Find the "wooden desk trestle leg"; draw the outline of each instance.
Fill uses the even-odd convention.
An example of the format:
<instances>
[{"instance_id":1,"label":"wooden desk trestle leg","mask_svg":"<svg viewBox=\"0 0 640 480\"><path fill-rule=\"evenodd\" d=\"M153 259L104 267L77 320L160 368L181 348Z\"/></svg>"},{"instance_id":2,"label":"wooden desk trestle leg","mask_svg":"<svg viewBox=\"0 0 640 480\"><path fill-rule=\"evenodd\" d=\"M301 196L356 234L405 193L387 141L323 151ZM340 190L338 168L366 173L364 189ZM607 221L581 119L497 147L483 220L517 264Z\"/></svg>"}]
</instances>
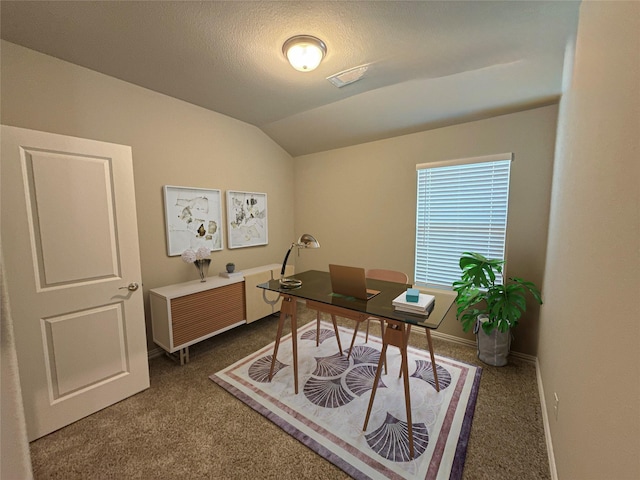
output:
<instances>
[{"instance_id":1,"label":"wooden desk trestle leg","mask_svg":"<svg viewBox=\"0 0 640 480\"><path fill-rule=\"evenodd\" d=\"M352 352L360 325L363 321L367 321L367 331L365 339L365 344L368 340L369 323L372 318L367 318L366 320L360 321L356 321L354 328L354 332L347 357L348 360ZM379 319L381 328L381 338L384 338L384 334L385 330L384 321L383 319ZM386 357L384 357L384 371L387 375L387 368Z\"/></svg>"},{"instance_id":2,"label":"wooden desk trestle leg","mask_svg":"<svg viewBox=\"0 0 640 480\"><path fill-rule=\"evenodd\" d=\"M407 349L407 341L408 337L405 323L387 320L388 324L383 339L383 346L372 388L370 399L364 423L363 430L366 431L383 365L388 345L392 345L398 347L401 352L401 376L403 376L404 390L409 442L409 454L412 459L414 456L414 448L409 383Z\"/></svg>"},{"instance_id":3,"label":"wooden desk trestle leg","mask_svg":"<svg viewBox=\"0 0 640 480\"><path fill-rule=\"evenodd\" d=\"M433 351L432 340L429 328L425 328L425 332L427 340L428 348L430 355L431 359L432 367L435 383L436 392L440 392L439 381L437 373L437 368ZM411 331L411 324L408 323L406 333L406 342L408 346L408 338ZM401 369L399 376L400 378L402 375L402 371Z\"/></svg>"},{"instance_id":4,"label":"wooden desk trestle leg","mask_svg":"<svg viewBox=\"0 0 640 480\"><path fill-rule=\"evenodd\" d=\"M428 346L432 364L432 368L435 382L436 391L440 393L439 381L437 373L437 368L433 351L432 339L431 336L430 329L426 328L426 334Z\"/></svg>"},{"instance_id":5,"label":"wooden desk trestle leg","mask_svg":"<svg viewBox=\"0 0 640 480\"><path fill-rule=\"evenodd\" d=\"M331 317L336 338L339 350L341 357L343 354L341 345L340 336L338 330L336 316L333 314L331 314ZM316 310L316 347L318 347L320 342L319 343L320 330L321 314L320 310Z\"/></svg>"},{"instance_id":6,"label":"wooden desk trestle leg","mask_svg":"<svg viewBox=\"0 0 640 480\"><path fill-rule=\"evenodd\" d=\"M296 302L295 298L281 293L282 301L280 315L278 325L277 335L269 373L269 382L272 378L283 328L287 314L291 319L291 331L293 351L294 382L295 388L295 394L298 394L298 371L297 338L297 327L296 306Z\"/></svg>"}]
</instances>

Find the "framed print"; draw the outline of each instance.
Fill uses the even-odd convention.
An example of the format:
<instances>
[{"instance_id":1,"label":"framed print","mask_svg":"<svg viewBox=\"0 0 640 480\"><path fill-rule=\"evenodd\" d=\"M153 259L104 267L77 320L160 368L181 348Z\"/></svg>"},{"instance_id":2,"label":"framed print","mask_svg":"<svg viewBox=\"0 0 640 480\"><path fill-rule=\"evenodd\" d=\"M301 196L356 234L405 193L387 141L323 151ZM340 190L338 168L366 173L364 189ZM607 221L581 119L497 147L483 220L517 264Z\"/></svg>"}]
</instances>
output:
<instances>
[{"instance_id":1,"label":"framed print","mask_svg":"<svg viewBox=\"0 0 640 480\"><path fill-rule=\"evenodd\" d=\"M211 251L222 250L223 244L221 199L221 190L171 186L164 185L167 250L169 256L181 255L184 251L190 248L196 249L202 246L208 247Z\"/></svg>"},{"instance_id":2,"label":"framed print","mask_svg":"<svg viewBox=\"0 0 640 480\"><path fill-rule=\"evenodd\" d=\"M227 212L228 246L229 249L263 245L267 245L268 239L267 193L244 192L238 191L227 191Z\"/></svg>"}]
</instances>

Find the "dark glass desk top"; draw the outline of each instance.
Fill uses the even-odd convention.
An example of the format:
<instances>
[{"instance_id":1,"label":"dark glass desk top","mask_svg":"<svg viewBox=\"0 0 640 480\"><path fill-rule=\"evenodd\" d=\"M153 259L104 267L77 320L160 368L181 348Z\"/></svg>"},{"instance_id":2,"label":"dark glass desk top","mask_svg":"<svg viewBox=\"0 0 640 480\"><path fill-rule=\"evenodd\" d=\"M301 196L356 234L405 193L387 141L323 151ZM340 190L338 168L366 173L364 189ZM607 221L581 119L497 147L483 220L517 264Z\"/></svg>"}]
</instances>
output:
<instances>
[{"instance_id":1,"label":"dark glass desk top","mask_svg":"<svg viewBox=\"0 0 640 480\"><path fill-rule=\"evenodd\" d=\"M367 288L381 292L369 300L361 300L350 297L337 296L332 294L330 277L328 272L311 270L288 277L302 280L302 286L291 289L282 288L277 279L257 285L260 288L299 298L323 303L391 320L401 321L410 324L432 329L437 329L452 305L455 298L455 292L435 290L425 290L429 294L435 296L435 306L432 312L427 316L418 315L395 310L392 304L392 300L412 286L397 283L372 279L367 279Z\"/></svg>"}]
</instances>

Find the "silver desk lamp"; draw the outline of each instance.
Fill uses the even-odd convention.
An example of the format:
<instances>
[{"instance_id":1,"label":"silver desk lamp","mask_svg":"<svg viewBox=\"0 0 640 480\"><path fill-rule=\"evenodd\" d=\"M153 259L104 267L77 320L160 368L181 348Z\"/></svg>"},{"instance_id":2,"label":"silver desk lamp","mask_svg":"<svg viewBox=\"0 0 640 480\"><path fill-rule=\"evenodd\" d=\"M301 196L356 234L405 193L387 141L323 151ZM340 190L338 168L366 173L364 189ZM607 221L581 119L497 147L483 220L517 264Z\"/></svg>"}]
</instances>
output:
<instances>
[{"instance_id":1,"label":"silver desk lamp","mask_svg":"<svg viewBox=\"0 0 640 480\"><path fill-rule=\"evenodd\" d=\"M292 243L285 256L282 267L281 272L280 284L282 288L295 288L301 286L302 282L299 279L285 278L285 271L287 262L290 254L294 247L301 248L319 248L320 246L318 241L310 234L302 234L296 242Z\"/></svg>"}]
</instances>

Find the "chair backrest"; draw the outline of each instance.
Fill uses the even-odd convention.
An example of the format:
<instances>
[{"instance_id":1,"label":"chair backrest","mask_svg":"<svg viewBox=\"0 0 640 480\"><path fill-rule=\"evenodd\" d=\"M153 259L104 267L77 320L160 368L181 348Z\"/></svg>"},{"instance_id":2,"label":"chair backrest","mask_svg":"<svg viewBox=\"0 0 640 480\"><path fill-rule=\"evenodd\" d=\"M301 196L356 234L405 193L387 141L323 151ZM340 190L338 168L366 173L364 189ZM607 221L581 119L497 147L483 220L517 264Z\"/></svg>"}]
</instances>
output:
<instances>
[{"instance_id":1,"label":"chair backrest","mask_svg":"<svg viewBox=\"0 0 640 480\"><path fill-rule=\"evenodd\" d=\"M408 276L404 273L399 271L380 269L371 269L366 271L366 277L374 279L387 281L399 283L408 284Z\"/></svg>"}]
</instances>

